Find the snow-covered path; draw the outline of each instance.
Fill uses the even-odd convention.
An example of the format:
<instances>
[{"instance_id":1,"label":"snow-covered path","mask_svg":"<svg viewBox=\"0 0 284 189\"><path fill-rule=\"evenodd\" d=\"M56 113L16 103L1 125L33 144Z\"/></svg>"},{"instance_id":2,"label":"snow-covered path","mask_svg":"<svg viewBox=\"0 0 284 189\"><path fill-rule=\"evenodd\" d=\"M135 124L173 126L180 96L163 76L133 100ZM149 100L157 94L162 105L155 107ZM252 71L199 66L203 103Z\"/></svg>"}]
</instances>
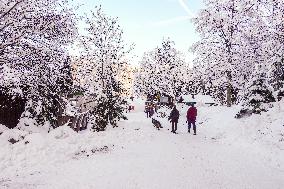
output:
<instances>
[{"instance_id":1,"label":"snow-covered path","mask_svg":"<svg viewBox=\"0 0 284 189\"><path fill-rule=\"evenodd\" d=\"M146 119L142 109L138 107L136 112L128 114L129 120L121 123L120 127L104 133L98 134L97 138L102 148L91 154L77 154L75 158L66 159L62 158L49 163L45 161L41 164L32 164L24 166L12 164L10 168L3 169L3 176L0 172L0 188L25 188L29 189L36 188L45 189L49 188L60 189L76 189L111 188L122 189L126 188L149 189L161 189L216 188L259 188L282 188L284 181L284 171L283 162L279 159L284 158L283 149L278 151L270 151L258 144L250 143L243 134L243 130L234 130L233 126L223 127L210 127L204 123L198 129L198 136L188 134L183 120L179 123L177 136L169 132L169 124L159 131L152 126L150 119ZM204 121L207 113L205 111L198 116ZM227 125L225 120L218 125ZM276 161L268 158L275 157ZM235 112L228 112L229 116ZM218 117L214 120L219 122Z\"/></svg>"}]
</instances>

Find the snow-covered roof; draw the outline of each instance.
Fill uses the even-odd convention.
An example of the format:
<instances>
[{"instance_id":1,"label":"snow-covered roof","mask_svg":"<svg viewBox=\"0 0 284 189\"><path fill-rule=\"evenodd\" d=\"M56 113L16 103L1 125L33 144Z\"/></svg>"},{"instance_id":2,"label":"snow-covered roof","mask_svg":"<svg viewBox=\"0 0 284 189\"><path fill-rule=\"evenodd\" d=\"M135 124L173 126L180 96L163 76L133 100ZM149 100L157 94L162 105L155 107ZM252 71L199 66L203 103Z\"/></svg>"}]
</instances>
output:
<instances>
[{"instance_id":1,"label":"snow-covered roof","mask_svg":"<svg viewBox=\"0 0 284 189\"><path fill-rule=\"evenodd\" d=\"M209 103L216 103L214 99L211 96L207 95L194 95L194 99L193 100L192 95L184 95L182 96L184 100L182 101L185 102L194 102Z\"/></svg>"}]
</instances>

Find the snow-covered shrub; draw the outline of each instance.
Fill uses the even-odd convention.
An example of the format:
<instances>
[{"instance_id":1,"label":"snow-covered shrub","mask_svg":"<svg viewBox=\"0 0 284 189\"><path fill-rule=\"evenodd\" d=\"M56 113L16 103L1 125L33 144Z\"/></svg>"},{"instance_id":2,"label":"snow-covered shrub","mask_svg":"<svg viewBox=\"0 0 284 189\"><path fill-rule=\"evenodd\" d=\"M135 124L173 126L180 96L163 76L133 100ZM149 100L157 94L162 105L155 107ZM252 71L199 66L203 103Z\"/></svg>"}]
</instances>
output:
<instances>
[{"instance_id":1,"label":"snow-covered shrub","mask_svg":"<svg viewBox=\"0 0 284 189\"><path fill-rule=\"evenodd\" d=\"M108 109L107 105L108 100L105 96L101 96L97 101L97 105L95 107L93 111L94 116L94 120L92 128L95 131L104 131L108 124Z\"/></svg>"},{"instance_id":2,"label":"snow-covered shrub","mask_svg":"<svg viewBox=\"0 0 284 189\"><path fill-rule=\"evenodd\" d=\"M19 130L17 129L10 129L3 131L3 132L1 136L0 136L2 141L3 140L10 142L12 144L13 144L20 141L24 140L25 136L29 135L28 134L28 132Z\"/></svg>"},{"instance_id":3,"label":"snow-covered shrub","mask_svg":"<svg viewBox=\"0 0 284 189\"><path fill-rule=\"evenodd\" d=\"M117 122L121 120L122 119L127 119L124 114L126 109L127 109L127 102L121 95L120 91L119 86L113 84L113 85L109 87L117 87L115 88L110 88L109 92L107 92L103 95L100 95L96 100L96 105L93 111L94 116L94 120L92 128L96 131L101 131L105 130L106 126L109 124L114 127L118 126L117 125Z\"/></svg>"},{"instance_id":4,"label":"snow-covered shrub","mask_svg":"<svg viewBox=\"0 0 284 189\"><path fill-rule=\"evenodd\" d=\"M261 76L255 76L255 79L249 85L245 100L244 107L236 116L236 118L240 118L246 115L249 115L253 113L258 114L259 114L268 110L272 105L268 104L275 101L275 99L272 92L270 88L266 83L265 75L261 73Z\"/></svg>"},{"instance_id":5,"label":"snow-covered shrub","mask_svg":"<svg viewBox=\"0 0 284 189\"><path fill-rule=\"evenodd\" d=\"M60 127L59 127L55 129L50 132L50 136L56 139L64 139L66 138L74 135L75 131L73 130L69 127L65 125Z\"/></svg>"},{"instance_id":6,"label":"snow-covered shrub","mask_svg":"<svg viewBox=\"0 0 284 189\"><path fill-rule=\"evenodd\" d=\"M35 117L37 116L33 114L33 110L32 112L30 112L28 106L29 108L29 102L26 107L26 109L21 116L21 117L17 126L20 128L22 128L30 126L38 126L38 124Z\"/></svg>"},{"instance_id":7,"label":"snow-covered shrub","mask_svg":"<svg viewBox=\"0 0 284 189\"><path fill-rule=\"evenodd\" d=\"M0 125L0 135L5 131L9 129L5 126L1 124Z\"/></svg>"},{"instance_id":8,"label":"snow-covered shrub","mask_svg":"<svg viewBox=\"0 0 284 189\"><path fill-rule=\"evenodd\" d=\"M267 103L274 102L275 100L273 96L272 92L269 88L265 83L265 79L261 78L257 78L259 79L254 80L252 84L249 88L249 93L247 96L247 105L253 108L253 113L260 113L261 111L265 111L267 110L265 104Z\"/></svg>"},{"instance_id":9,"label":"snow-covered shrub","mask_svg":"<svg viewBox=\"0 0 284 189\"><path fill-rule=\"evenodd\" d=\"M253 110L246 109L242 109L236 114L235 118L239 119L242 118L247 117L251 115L252 115L253 111Z\"/></svg>"}]
</instances>

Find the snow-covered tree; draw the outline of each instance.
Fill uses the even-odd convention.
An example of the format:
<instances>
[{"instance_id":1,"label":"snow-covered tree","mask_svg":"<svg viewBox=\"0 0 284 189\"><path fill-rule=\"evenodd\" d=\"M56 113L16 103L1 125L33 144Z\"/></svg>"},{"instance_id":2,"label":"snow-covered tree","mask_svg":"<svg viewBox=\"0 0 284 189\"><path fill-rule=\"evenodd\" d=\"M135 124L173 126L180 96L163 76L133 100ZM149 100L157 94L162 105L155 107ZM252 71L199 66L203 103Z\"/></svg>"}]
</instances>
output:
<instances>
[{"instance_id":1,"label":"snow-covered tree","mask_svg":"<svg viewBox=\"0 0 284 189\"><path fill-rule=\"evenodd\" d=\"M266 111L269 107L269 103L274 102L275 102L275 98L274 98L272 89L268 83L267 74L262 72L260 71L262 70L258 70L258 72L257 72L251 76L252 78L249 83L247 83L248 92L245 95L245 102L242 109L237 115L237 117L240 117L246 114L249 114L254 113L259 114L264 111Z\"/></svg>"},{"instance_id":2,"label":"snow-covered tree","mask_svg":"<svg viewBox=\"0 0 284 189\"><path fill-rule=\"evenodd\" d=\"M272 65L271 70L271 74L270 78L271 86L273 87L275 96L278 101L280 101L284 96L284 57L283 60L280 62L276 62Z\"/></svg>"},{"instance_id":3,"label":"snow-covered tree","mask_svg":"<svg viewBox=\"0 0 284 189\"><path fill-rule=\"evenodd\" d=\"M28 0L1 0L0 13L0 86L1 93L11 96L20 96L28 101L31 106L27 108L32 112L39 121L50 121L56 127L56 119L61 100L69 91L67 85L72 85L69 73L63 70L71 64L68 60L68 55L67 46L73 41L77 34L75 23L75 16L72 10L68 8L67 1L55 0L40 0L36 1Z\"/></svg>"},{"instance_id":4,"label":"snow-covered tree","mask_svg":"<svg viewBox=\"0 0 284 189\"><path fill-rule=\"evenodd\" d=\"M136 70L135 66L131 65L129 60L125 60L120 69L118 73L118 81L120 81L123 87L124 91L123 90L123 95L128 96L128 97L133 95L133 87L134 75L136 71Z\"/></svg>"},{"instance_id":5,"label":"snow-covered tree","mask_svg":"<svg viewBox=\"0 0 284 189\"><path fill-rule=\"evenodd\" d=\"M234 97L233 94L238 95L236 99L238 103L243 100L247 91L245 85L250 77L251 73L255 72L255 67L260 66L263 72L268 72L272 64L276 62L280 62L283 53L283 49L281 41L283 34L281 27L283 15L283 2L278 0L259 1L251 0L241 1L243 0L225 0L221 1L213 0L205 0L205 8L200 11L197 17L193 19L197 32L200 34L201 38L192 48L196 55L195 66L201 68L205 71L200 75L200 79L206 83L211 81L213 86L227 90L222 92L226 95L226 102L229 107Z\"/></svg>"},{"instance_id":6,"label":"snow-covered tree","mask_svg":"<svg viewBox=\"0 0 284 189\"><path fill-rule=\"evenodd\" d=\"M266 52L268 57L267 62L271 65L270 70L270 81L275 91L275 97L277 100L281 100L284 96L284 25L283 21L284 17L284 2L280 0L270 0L267 4L269 17L267 17L266 23L268 23L270 30L268 38L268 42L265 44Z\"/></svg>"},{"instance_id":7,"label":"snow-covered tree","mask_svg":"<svg viewBox=\"0 0 284 189\"><path fill-rule=\"evenodd\" d=\"M248 44L246 38L245 32L248 31L248 26L251 26L255 23L250 20L251 16L254 16L255 12L254 6L256 6L255 2L251 1L229 0L220 1L212 0L206 2L206 9L201 10L197 18L193 19L193 21L197 28L195 29L201 34L201 40L193 46L193 50L196 54L197 57L195 61L196 63L205 67L206 72L204 75L205 82L212 81L216 85L221 86L226 85L227 105L230 106L232 103L232 95L234 88L239 88L242 84L243 78L247 77L253 68L253 62L244 60L244 56L247 56Z\"/></svg>"},{"instance_id":8,"label":"snow-covered tree","mask_svg":"<svg viewBox=\"0 0 284 189\"><path fill-rule=\"evenodd\" d=\"M151 51L144 54L140 63L140 68L139 72L136 77L135 84L136 92L141 95L154 94L158 92L161 94L164 93L173 97L180 95L186 86L185 83L187 79L188 73L188 67L183 56L174 46L174 42L169 39L164 39L160 47L158 47Z\"/></svg>"},{"instance_id":9,"label":"snow-covered tree","mask_svg":"<svg viewBox=\"0 0 284 189\"><path fill-rule=\"evenodd\" d=\"M125 60L132 48L133 47L127 47L123 39L123 32L118 22L118 19L107 16L102 10L101 6L97 7L95 12L91 12L91 17L86 17L87 30L87 35L83 36L81 43L84 50L82 53L81 63L78 67L78 73L77 77L80 81L80 83L87 92L96 96L97 107L94 110L94 114L96 118L93 126L94 130L100 131L105 129L109 122L112 126L117 126L117 121L125 117L123 114L126 102L122 96L123 91L123 87L119 79L120 70L124 68Z\"/></svg>"},{"instance_id":10,"label":"snow-covered tree","mask_svg":"<svg viewBox=\"0 0 284 189\"><path fill-rule=\"evenodd\" d=\"M151 52L145 52L142 57L142 60L138 63L140 63L140 66L138 71L135 75L134 88L135 92L138 96L143 95L153 94L157 88L157 84L155 81L155 70L156 64L155 66L153 51L149 51Z\"/></svg>"}]
</instances>

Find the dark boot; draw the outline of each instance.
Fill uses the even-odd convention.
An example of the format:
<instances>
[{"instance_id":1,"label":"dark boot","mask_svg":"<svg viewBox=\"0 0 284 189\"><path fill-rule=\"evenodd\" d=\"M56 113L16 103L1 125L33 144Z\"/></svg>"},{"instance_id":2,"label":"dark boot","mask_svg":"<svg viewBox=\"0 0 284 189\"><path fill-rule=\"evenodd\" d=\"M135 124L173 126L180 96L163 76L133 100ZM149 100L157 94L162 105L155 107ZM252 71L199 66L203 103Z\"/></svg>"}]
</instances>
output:
<instances>
[{"instance_id":1,"label":"dark boot","mask_svg":"<svg viewBox=\"0 0 284 189\"><path fill-rule=\"evenodd\" d=\"M188 122L188 133L190 133L191 128L191 124L189 120Z\"/></svg>"},{"instance_id":2,"label":"dark boot","mask_svg":"<svg viewBox=\"0 0 284 189\"><path fill-rule=\"evenodd\" d=\"M174 133L176 133L177 129L177 122L174 122Z\"/></svg>"}]
</instances>

